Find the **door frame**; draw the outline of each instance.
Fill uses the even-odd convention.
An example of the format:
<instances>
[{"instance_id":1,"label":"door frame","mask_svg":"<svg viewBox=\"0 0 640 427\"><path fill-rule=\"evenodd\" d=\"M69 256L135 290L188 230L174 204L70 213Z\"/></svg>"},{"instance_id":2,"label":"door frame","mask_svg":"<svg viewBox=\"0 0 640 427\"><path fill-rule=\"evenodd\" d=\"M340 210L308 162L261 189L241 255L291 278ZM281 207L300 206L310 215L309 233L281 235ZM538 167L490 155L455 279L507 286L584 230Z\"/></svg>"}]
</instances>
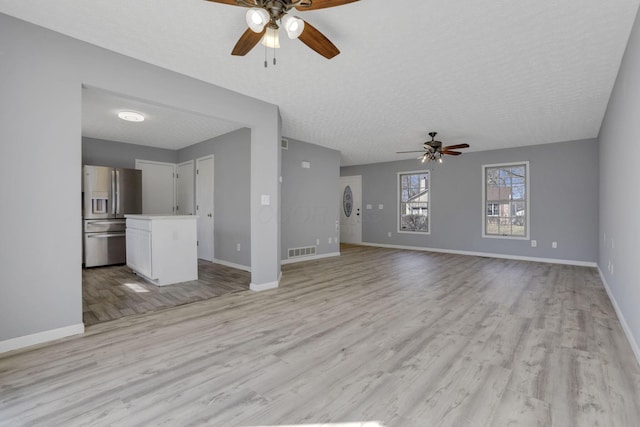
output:
<instances>
[{"instance_id":1,"label":"door frame","mask_svg":"<svg viewBox=\"0 0 640 427\"><path fill-rule=\"evenodd\" d=\"M213 210L215 210L215 178L215 159L213 154L201 157L195 159L195 192L194 196L195 204L195 215L201 215L198 211L199 204L198 197L199 193L198 188L200 184L199 181L199 166L200 162L211 159L212 163L212 181L210 184L212 192L212 196ZM215 259L215 214L213 220L213 232L210 237L211 239L212 255L209 261L213 262Z\"/></svg>"},{"instance_id":2,"label":"door frame","mask_svg":"<svg viewBox=\"0 0 640 427\"><path fill-rule=\"evenodd\" d=\"M340 243L342 243L342 224L341 220L343 213L343 209L342 204L343 200L343 179L354 179L358 181L359 189L360 214L360 220L361 221L357 222L359 230L358 231L359 238L357 242L348 242L355 244L362 244L362 224L363 220L362 193L362 175L351 175L347 176L340 176L340 228Z\"/></svg>"}]
</instances>

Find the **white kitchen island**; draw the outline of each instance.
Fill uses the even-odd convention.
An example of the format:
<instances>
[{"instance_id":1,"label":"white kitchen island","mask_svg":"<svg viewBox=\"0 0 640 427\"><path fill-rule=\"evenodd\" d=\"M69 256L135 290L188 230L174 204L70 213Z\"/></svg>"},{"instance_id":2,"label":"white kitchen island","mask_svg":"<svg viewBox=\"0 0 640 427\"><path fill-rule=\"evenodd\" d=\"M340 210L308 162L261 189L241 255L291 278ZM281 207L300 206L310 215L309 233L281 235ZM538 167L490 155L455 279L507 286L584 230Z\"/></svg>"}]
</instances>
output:
<instances>
[{"instance_id":1,"label":"white kitchen island","mask_svg":"<svg viewBox=\"0 0 640 427\"><path fill-rule=\"evenodd\" d=\"M161 286L194 280L198 280L197 239L197 216L189 215L126 215L126 257L127 265L138 275L156 285Z\"/></svg>"}]
</instances>

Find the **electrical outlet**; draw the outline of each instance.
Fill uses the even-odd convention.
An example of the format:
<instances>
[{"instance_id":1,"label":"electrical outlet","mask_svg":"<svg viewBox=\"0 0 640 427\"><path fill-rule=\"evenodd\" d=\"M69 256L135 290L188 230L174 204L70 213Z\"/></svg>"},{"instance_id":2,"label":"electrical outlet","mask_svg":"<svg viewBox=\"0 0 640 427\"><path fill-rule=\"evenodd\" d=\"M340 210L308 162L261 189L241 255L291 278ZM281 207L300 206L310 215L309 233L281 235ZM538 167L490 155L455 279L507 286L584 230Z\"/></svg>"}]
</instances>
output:
<instances>
[{"instance_id":1,"label":"electrical outlet","mask_svg":"<svg viewBox=\"0 0 640 427\"><path fill-rule=\"evenodd\" d=\"M320 239L316 239L316 246L319 246L320 244Z\"/></svg>"},{"instance_id":2,"label":"electrical outlet","mask_svg":"<svg viewBox=\"0 0 640 427\"><path fill-rule=\"evenodd\" d=\"M384 205L383 204L379 204L378 207L379 210L383 210L384 209Z\"/></svg>"},{"instance_id":3,"label":"electrical outlet","mask_svg":"<svg viewBox=\"0 0 640 427\"><path fill-rule=\"evenodd\" d=\"M241 249L241 244L239 243L237 243L237 251L240 251Z\"/></svg>"},{"instance_id":4,"label":"electrical outlet","mask_svg":"<svg viewBox=\"0 0 640 427\"><path fill-rule=\"evenodd\" d=\"M392 236L392 232L388 232L388 237L391 237Z\"/></svg>"},{"instance_id":5,"label":"electrical outlet","mask_svg":"<svg viewBox=\"0 0 640 427\"><path fill-rule=\"evenodd\" d=\"M367 210L371 210L372 208L372 204L367 204L366 207Z\"/></svg>"},{"instance_id":6,"label":"electrical outlet","mask_svg":"<svg viewBox=\"0 0 640 427\"><path fill-rule=\"evenodd\" d=\"M331 244L332 243L332 239L330 236L328 239L328 243Z\"/></svg>"},{"instance_id":7,"label":"electrical outlet","mask_svg":"<svg viewBox=\"0 0 640 427\"><path fill-rule=\"evenodd\" d=\"M553 249L557 248L557 242L552 242L552 248L555 248Z\"/></svg>"},{"instance_id":8,"label":"electrical outlet","mask_svg":"<svg viewBox=\"0 0 640 427\"><path fill-rule=\"evenodd\" d=\"M535 240L531 240L531 247L537 247L537 241Z\"/></svg>"}]
</instances>

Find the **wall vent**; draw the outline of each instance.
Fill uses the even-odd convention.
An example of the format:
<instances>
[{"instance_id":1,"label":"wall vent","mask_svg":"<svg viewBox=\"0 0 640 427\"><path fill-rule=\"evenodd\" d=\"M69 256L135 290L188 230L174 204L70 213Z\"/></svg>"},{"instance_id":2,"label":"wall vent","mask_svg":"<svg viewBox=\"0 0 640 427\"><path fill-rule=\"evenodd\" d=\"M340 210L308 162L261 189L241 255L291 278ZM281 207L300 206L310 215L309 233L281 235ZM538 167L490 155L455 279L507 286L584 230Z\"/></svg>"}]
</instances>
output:
<instances>
[{"instance_id":1,"label":"wall vent","mask_svg":"<svg viewBox=\"0 0 640 427\"><path fill-rule=\"evenodd\" d=\"M288 258L296 258L303 257L312 256L316 255L316 246L312 246L308 247L294 248L289 248L288 251Z\"/></svg>"},{"instance_id":2,"label":"wall vent","mask_svg":"<svg viewBox=\"0 0 640 427\"><path fill-rule=\"evenodd\" d=\"M288 149L288 139L282 138L281 141L281 148L284 149Z\"/></svg>"}]
</instances>

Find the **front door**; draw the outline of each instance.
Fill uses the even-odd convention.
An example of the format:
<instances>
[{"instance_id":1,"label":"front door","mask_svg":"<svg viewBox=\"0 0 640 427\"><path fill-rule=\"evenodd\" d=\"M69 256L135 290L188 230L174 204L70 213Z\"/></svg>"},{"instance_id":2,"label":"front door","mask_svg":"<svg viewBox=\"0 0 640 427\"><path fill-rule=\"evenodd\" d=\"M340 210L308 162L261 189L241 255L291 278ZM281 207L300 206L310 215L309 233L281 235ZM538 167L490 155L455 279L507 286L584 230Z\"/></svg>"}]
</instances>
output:
<instances>
[{"instance_id":1,"label":"front door","mask_svg":"<svg viewBox=\"0 0 640 427\"><path fill-rule=\"evenodd\" d=\"M347 176L340 178L340 196L341 204L340 208L341 216L340 239L341 243L361 244L362 240L362 217L361 176Z\"/></svg>"},{"instance_id":2,"label":"front door","mask_svg":"<svg viewBox=\"0 0 640 427\"><path fill-rule=\"evenodd\" d=\"M197 223L198 247L198 258L212 262L214 259L214 219L213 215L214 211L214 157L212 155L196 159L196 215L198 215Z\"/></svg>"}]
</instances>

